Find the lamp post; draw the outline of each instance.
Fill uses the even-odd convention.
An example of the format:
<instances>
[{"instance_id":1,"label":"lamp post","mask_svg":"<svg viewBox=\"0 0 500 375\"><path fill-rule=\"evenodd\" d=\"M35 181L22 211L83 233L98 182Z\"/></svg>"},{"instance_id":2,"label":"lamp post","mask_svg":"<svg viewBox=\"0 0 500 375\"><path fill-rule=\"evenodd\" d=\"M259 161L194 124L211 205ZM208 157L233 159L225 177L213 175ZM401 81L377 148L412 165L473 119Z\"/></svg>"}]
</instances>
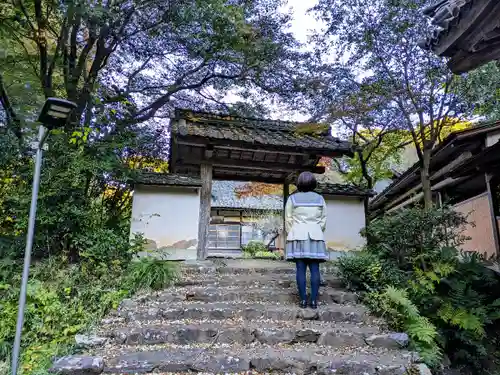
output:
<instances>
[{"instance_id":1,"label":"lamp post","mask_svg":"<svg viewBox=\"0 0 500 375\"><path fill-rule=\"evenodd\" d=\"M45 103L39 116L38 120L41 124L38 133L38 143L36 147L36 154L34 174L33 178L31 203L29 215L28 228L25 251L24 263L20 295L15 338L12 353L12 362L11 367L12 371L12 375L17 375L19 362L21 338L24 320L24 312L25 308L27 287L34 234L38 194L40 182L41 169L43 150L43 145L50 131L65 125L70 117L72 112L76 107L75 103L63 99L53 98L48 98Z\"/></svg>"}]
</instances>

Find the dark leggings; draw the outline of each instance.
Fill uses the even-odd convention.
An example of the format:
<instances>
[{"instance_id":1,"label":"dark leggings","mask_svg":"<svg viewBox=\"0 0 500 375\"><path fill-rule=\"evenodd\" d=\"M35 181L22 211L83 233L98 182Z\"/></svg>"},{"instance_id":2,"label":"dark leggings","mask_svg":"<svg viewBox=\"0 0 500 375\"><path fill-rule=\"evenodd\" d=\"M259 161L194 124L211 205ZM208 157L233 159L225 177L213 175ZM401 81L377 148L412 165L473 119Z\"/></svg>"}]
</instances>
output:
<instances>
[{"instance_id":1,"label":"dark leggings","mask_svg":"<svg viewBox=\"0 0 500 375\"><path fill-rule=\"evenodd\" d=\"M318 294L320 285L320 275L319 266L320 262L316 260L312 259L295 259L296 267L296 279L300 298L301 302L307 300L306 279L307 266L309 268L311 275L311 301L317 301Z\"/></svg>"}]
</instances>

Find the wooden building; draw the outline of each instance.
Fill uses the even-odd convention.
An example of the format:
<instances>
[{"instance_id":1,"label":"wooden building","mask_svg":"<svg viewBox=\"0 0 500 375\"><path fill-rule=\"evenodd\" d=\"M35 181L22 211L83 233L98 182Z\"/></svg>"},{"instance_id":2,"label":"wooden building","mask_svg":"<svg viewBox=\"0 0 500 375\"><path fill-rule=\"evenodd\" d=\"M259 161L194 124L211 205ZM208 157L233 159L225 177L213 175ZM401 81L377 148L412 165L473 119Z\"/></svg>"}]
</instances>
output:
<instances>
[{"instance_id":1,"label":"wooden building","mask_svg":"<svg viewBox=\"0 0 500 375\"><path fill-rule=\"evenodd\" d=\"M500 254L499 230L500 212L500 171L498 167L500 163L500 122L478 126L450 134L445 140L434 149L431 157L430 176L434 202L437 206L447 205L468 216L471 225L467 229L465 234L471 238L468 242L464 244L463 250L474 251L484 254L489 258ZM419 166L417 163L393 181L393 182L370 202L370 214L372 218L404 208L422 204L423 197Z\"/></svg>"},{"instance_id":2,"label":"wooden building","mask_svg":"<svg viewBox=\"0 0 500 375\"><path fill-rule=\"evenodd\" d=\"M198 259L205 259L207 255L209 229L211 214L212 180L253 181L283 185L284 203L289 193L289 186L303 170L319 174L324 173L325 168L317 165L321 157L340 157L345 155L352 156L351 144L333 137L330 128L324 125L253 119L195 112L184 110L176 110L175 115L171 120L171 134L169 163L170 173L200 179L197 245L198 249Z\"/></svg>"},{"instance_id":3,"label":"wooden building","mask_svg":"<svg viewBox=\"0 0 500 375\"><path fill-rule=\"evenodd\" d=\"M431 18L432 29L430 30L429 35L421 44L423 48L431 50L438 55L449 58L449 66L452 71L457 74L469 71L491 61L500 60L500 1L496 0L438 0L424 10L424 14Z\"/></svg>"}]
</instances>

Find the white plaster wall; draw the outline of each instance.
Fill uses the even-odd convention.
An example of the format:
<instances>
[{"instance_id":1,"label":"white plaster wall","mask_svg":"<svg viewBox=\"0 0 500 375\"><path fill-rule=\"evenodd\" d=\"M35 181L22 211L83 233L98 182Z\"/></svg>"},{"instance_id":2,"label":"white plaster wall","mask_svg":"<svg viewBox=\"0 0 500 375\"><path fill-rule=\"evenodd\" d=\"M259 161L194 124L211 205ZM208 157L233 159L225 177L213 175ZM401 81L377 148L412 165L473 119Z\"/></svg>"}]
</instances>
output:
<instances>
[{"instance_id":1,"label":"white plaster wall","mask_svg":"<svg viewBox=\"0 0 500 375\"><path fill-rule=\"evenodd\" d=\"M358 198L331 196L324 196L327 207L327 224L325 232L325 241L328 248L332 251L343 251L357 250L365 244L364 238L361 237L360 232L365 226L364 202Z\"/></svg>"},{"instance_id":2,"label":"white plaster wall","mask_svg":"<svg viewBox=\"0 0 500 375\"><path fill-rule=\"evenodd\" d=\"M137 185L134 190L132 210L131 235L135 233L143 233L148 242L148 251L156 250L171 259L190 259L196 256L199 208L200 200L198 190L191 188Z\"/></svg>"}]
</instances>

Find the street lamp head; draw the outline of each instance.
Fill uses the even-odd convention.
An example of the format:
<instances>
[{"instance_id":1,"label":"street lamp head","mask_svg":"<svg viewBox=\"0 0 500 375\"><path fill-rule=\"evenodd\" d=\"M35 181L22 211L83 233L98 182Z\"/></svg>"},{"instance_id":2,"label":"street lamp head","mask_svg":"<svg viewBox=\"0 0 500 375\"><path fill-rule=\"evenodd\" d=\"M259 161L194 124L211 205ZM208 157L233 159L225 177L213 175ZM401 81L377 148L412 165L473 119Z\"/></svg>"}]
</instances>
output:
<instances>
[{"instance_id":1,"label":"street lamp head","mask_svg":"<svg viewBox=\"0 0 500 375\"><path fill-rule=\"evenodd\" d=\"M38 121L44 124L44 126L50 130L62 127L66 124L72 113L74 109L78 106L73 102L64 99L56 98L48 98L45 103L43 107L39 116Z\"/></svg>"}]
</instances>

